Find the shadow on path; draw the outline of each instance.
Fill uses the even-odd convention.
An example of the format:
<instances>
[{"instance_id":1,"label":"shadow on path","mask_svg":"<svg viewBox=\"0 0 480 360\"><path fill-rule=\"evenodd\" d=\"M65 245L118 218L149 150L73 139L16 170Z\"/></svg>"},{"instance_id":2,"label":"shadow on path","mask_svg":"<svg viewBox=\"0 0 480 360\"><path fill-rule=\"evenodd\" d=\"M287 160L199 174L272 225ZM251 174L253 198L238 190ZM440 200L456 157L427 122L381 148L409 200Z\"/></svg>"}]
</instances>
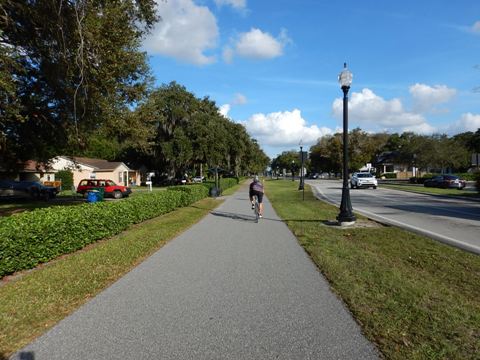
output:
<instances>
[{"instance_id":1,"label":"shadow on path","mask_svg":"<svg viewBox=\"0 0 480 360\"><path fill-rule=\"evenodd\" d=\"M288 222L316 222L331 226L336 226L341 227L338 222L333 220L315 219L284 219L286 220L263 217L260 221L265 221ZM256 222L255 216L245 215L235 213L218 211L212 211L211 214L215 216L230 218L236 220L251 222Z\"/></svg>"},{"instance_id":2,"label":"shadow on path","mask_svg":"<svg viewBox=\"0 0 480 360\"><path fill-rule=\"evenodd\" d=\"M212 211L211 214L215 216L225 217L230 218L236 220L246 221L251 222L256 222L256 220L255 216L252 216L239 214L227 212L216 211Z\"/></svg>"}]
</instances>

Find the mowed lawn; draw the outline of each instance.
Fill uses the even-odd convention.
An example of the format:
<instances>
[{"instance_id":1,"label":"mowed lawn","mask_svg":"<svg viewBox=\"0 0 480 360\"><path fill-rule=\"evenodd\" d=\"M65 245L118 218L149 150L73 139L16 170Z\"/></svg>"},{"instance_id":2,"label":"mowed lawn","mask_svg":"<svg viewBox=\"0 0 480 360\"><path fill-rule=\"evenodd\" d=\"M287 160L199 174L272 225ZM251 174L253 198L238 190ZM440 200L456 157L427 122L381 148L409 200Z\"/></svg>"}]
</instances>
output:
<instances>
[{"instance_id":1,"label":"mowed lawn","mask_svg":"<svg viewBox=\"0 0 480 360\"><path fill-rule=\"evenodd\" d=\"M266 181L267 195L277 212L285 221L330 283L332 288L345 302L369 339L375 343L386 359L480 359L480 257L394 227L384 226L359 216L356 227L343 229L333 224L339 212L338 208L315 199L306 185L304 202L297 182L278 180Z\"/></svg>"}]
</instances>

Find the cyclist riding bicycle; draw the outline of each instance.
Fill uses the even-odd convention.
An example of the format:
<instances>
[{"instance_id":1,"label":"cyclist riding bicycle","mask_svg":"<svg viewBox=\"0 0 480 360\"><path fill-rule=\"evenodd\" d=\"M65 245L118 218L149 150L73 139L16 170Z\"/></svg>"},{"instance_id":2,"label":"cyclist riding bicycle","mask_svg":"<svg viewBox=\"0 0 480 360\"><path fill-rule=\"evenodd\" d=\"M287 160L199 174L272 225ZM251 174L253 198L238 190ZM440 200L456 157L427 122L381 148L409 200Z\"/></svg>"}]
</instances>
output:
<instances>
[{"instance_id":1,"label":"cyclist riding bicycle","mask_svg":"<svg viewBox=\"0 0 480 360\"><path fill-rule=\"evenodd\" d=\"M253 196L257 196L258 201L259 205L259 218L263 217L263 201L264 189L263 184L259 181L259 177L256 175L253 180L253 181L250 185L249 193L249 197L252 205L251 205L253 210L255 206Z\"/></svg>"}]
</instances>

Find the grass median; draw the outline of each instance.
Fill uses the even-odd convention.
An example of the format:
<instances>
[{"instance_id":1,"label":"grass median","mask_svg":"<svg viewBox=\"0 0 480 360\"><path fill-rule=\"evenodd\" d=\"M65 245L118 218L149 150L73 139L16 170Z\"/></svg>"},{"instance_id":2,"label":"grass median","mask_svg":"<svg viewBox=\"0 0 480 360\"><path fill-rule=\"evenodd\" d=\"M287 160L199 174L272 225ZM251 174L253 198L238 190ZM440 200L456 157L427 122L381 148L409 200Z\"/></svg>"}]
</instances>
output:
<instances>
[{"instance_id":1,"label":"grass median","mask_svg":"<svg viewBox=\"0 0 480 360\"><path fill-rule=\"evenodd\" d=\"M7 359L9 355L29 343L129 271L175 236L194 224L220 204L218 200L207 198L189 206L134 226L117 236L101 241L73 254L68 255L33 270L3 280L0 289L0 359Z\"/></svg>"},{"instance_id":2,"label":"grass median","mask_svg":"<svg viewBox=\"0 0 480 360\"><path fill-rule=\"evenodd\" d=\"M338 208L315 199L306 184L304 202L296 182L278 180L267 182L267 194L277 213L282 217L330 283L332 288L345 302L369 339L375 343L386 359L477 359L480 352L480 257L394 227L383 226L360 216L356 227L343 229L332 224L339 212Z\"/></svg>"},{"instance_id":3,"label":"grass median","mask_svg":"<svg viewBox=\"0 0 480 360\"><path fill-rule=\"evenodd\" d=\"M448 189L428 187L424 187L423 185L410 185L388 184L380 184L380 187L397 190L407 191L425 194L430 195L437 195L453 197L480 199L480 194L476 191L467 190L463 189L462 190L454 189Z\"/></svg>"}]
</instances>

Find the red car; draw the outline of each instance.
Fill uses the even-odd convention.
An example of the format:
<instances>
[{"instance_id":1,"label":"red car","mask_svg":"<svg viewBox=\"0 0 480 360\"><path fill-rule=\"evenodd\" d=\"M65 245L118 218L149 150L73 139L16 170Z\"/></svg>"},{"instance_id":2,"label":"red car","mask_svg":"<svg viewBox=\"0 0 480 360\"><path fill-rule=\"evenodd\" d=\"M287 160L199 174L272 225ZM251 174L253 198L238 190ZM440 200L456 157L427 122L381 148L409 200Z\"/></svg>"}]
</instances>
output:
<instances>
[{"instance_id":1,"label":"red car","mask_svg":"<svg viewBox=\"0 0 480 360\"><path fill-rule=\"evenodd\" d=\"M77 188L77 193L84 195L90 190L97 188L104 188L104 197L112 197L116 199L119 199L123 197L128 197L132 191L129 187L115 184L112 180L100 179L85 179L81 180Z\"/></svg>"}]
</instances>

